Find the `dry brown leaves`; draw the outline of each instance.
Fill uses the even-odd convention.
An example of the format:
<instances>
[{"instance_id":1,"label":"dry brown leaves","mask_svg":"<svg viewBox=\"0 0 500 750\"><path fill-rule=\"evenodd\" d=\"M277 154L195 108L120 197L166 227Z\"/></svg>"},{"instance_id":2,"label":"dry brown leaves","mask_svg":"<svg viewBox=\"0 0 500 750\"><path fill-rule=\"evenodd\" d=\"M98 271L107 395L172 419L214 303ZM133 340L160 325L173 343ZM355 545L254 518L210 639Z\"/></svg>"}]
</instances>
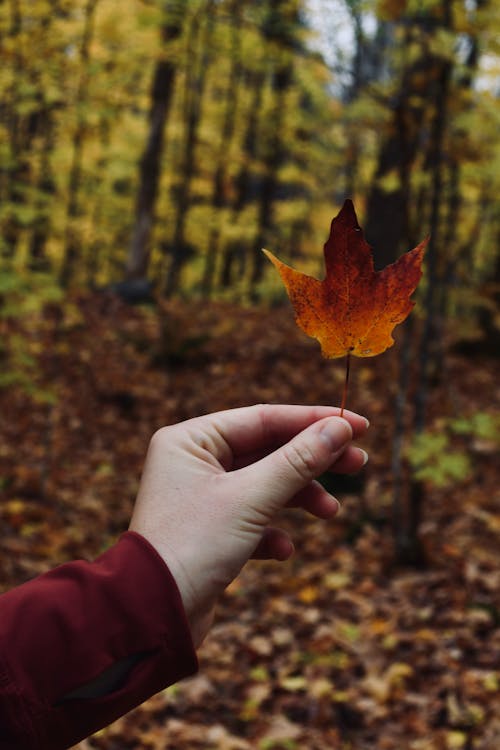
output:
<instances>
[{"instance_id":1,"label":"dry brown leaves","mask_svg":"<svg viewBox=\"0 0 500 750\"><path fill-rule=\"evenodd\" d=\"M500 745L499 693L500 683L500 576L498 563L500 499L495 455L485 451L474 454L474 477L450 492L428 487L422 535L430 565L424 571L393 568L390 526L390 440L392 421L387 373L396 373L396 349L353 371L359 409L373 424L364 445L372 458L361 479L338 490L344 507L338 519L326 525L289 511L284 521L296 541L297 553L288 564L256 563L249 565L223 598L215 627L200 652L201 673L159 695L80 746L80 750L249 750L470 750L497 750ZM200 413L260 401L330 403L340 391L343 374L314 354L316 347L297 330L287 310L255 311L214 304L169 305L161 315L132 310L99 296L73 300L55 325L29 321L44 342L39 359L39 384L54 389L55 403L38 403L20 391L0 392L2 443L0 455L2 538L1 585L6 588L69 558L92 555L113 542L127 524L148 439L157 426ZM431 419L438 419L452 399L454 409L490 410L500 405L498 364L447 357L447 377L432 395Z\"/></svg>"}]
</instances>

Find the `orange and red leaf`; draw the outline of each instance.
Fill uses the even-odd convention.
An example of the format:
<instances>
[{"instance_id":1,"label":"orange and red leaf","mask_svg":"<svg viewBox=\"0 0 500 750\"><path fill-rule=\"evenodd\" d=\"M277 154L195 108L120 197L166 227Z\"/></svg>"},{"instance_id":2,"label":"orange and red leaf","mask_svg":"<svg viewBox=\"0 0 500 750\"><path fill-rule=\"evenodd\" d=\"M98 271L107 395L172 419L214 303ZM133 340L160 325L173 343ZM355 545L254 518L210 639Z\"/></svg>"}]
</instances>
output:
<instances>
[{"instance_id":1,"label":"orange and red leaf","mask_svg":"<svg viewBox=\"0 0 500 750\"><path fill-rule=\"evenodd\" d=\"M319 340L324 358L335 358L350 354L360 357L375 356L393 345L392 330L407 317L414 305L410 298L422 275L421 265L428 238L381 271L375 271L371 249L365 240L351 200L347 200L339 214L332 221L330 235L324 247L326 277L321 281L295 270L281 261L268 251L263 250L279 272L294 308L297 323L305 333Z\"/></svg>"}]
</instances>

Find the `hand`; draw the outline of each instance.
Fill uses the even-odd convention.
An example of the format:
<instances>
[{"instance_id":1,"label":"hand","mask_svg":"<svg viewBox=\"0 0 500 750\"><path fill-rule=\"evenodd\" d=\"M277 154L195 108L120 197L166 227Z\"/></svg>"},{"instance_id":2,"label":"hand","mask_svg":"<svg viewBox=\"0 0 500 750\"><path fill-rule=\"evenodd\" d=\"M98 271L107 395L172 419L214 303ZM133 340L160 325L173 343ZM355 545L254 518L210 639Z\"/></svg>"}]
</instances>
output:
<instances>
[{"instance_id":1,"label":"hand","mask_svg":"<svg viewBox=\"0 0 500 750\"><path fill-rule=\"evenodd\" d=\"M200 644L208 629L216 599L235 577L250 557L285 560L293 553L293 545L286 532L270 525L280 510L287 506L300 506L319 518L327 519L337 514L338 502L314 479L329 469L350 474L360 469L368 458L365 452L351 445L352 438L363 435L369 423L362 417L346 410L342 419L337 408L277 405L261 405L219 412L160 429L152 438L130 527L142 535L154 546L169 568L178 586L196 645Z\"/></svg>"}]
</instances>

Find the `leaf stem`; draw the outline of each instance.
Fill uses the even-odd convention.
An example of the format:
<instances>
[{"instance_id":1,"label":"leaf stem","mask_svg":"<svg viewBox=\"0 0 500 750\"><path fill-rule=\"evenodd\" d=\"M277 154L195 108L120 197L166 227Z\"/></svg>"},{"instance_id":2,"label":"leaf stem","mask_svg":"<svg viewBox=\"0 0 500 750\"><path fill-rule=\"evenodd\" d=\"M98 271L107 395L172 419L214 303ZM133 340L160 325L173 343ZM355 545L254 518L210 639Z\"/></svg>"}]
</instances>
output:
<instances>
[{"instance_id":1,"label":"leaf stem","mask_svg":"<svg viewBox=\"0 0 500 750\"><path fill-rule=\"evenodd\" d=\"M346 356L346 370L344 386L343 394L342 398L341 407L340 417L343 417L343 415L346 403L347 397L349 379L350 367L350 352L348 352Z\"/></svg>"}]
</instances>

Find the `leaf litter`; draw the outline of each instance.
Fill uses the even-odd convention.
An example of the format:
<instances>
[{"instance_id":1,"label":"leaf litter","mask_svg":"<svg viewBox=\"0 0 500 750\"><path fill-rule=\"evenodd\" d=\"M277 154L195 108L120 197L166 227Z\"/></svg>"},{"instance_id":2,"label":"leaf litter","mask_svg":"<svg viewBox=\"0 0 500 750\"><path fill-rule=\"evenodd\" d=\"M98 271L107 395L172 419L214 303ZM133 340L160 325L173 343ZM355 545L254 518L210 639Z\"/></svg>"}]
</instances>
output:
<instances>
[{"instance_id":1,"label":"leaf litter","mask_svg":"<svg viewBox=\"0 0 500 750\"><path fill-rule=\"evenodd\" d=\"M394 348L381 358L355 369L357 409L373 422L363 446L370 452L370 462L357 479L338 486L343 509L336 521L324 523L288 510L282 522L295 539L297 553L289 563L252 562L229 588L218 609L216 623L200 652L201 673L161 693L82 744L79 750L150 749L365 750L497 750L500 745L500 574L498 562L500 502L496 453L488 449L475 453L471 478L449 491L428 484L421 534L429 565L421 571L394 567L390 523L390 452L392 383L398 366ZM343 376L332 372L330 363L314 356L315 344L302 336L286 309L248 310L221 303L171 303L163 307L161 316L94 295L75 298L61 314L56 330L44 320L29 320L29 332L39 335L37 386L55 392L55 400L36 400L20 388L0 391L2 446L0 456L2 535L1 583L4 590L65 560L96 555L126 529L149 436L161 425L206 412L257 402L330 403ZM485 359L472 362L456 354L447 355L447 376L431 395L430 422L438 425L448 402L456 413L499 412L500 400L498 363ZM20 321L10 321L11 332L28 336Z\"/></svg>"}]
</instances>

